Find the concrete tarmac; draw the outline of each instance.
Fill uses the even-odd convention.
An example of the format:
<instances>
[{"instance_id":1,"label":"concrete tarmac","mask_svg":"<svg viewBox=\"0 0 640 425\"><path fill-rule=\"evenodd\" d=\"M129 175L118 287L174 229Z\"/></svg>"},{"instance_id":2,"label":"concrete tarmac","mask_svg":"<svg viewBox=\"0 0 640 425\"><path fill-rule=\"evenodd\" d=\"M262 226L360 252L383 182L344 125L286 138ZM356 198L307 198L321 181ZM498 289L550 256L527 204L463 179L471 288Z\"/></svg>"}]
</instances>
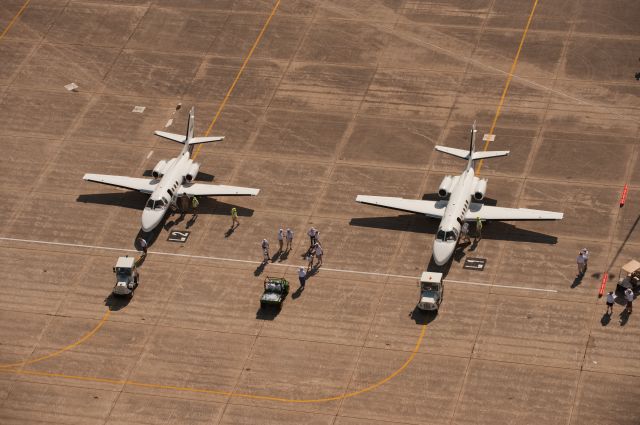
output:
<instances>
[{"instance_id":1,"label":"concrete tarmac","mask_svg":"<svg viewBox=\"0 0 640 425\"><path fill-rule=\"evenodd\" d=\"M610 273L607 290L614 290L621 265L640 256L640 179L638 151L640 109L638 1L536 1L523 1L321 1L291 0L255 2L32 0L18 17L23 0L10 0L0 4L0 32L12 25L0 41L0 194L5 201L0 228L0 424L58 423L63 424L510 424L633 425L640 424L639 319L616 304L610 318L597 292L604 273ZM496 122L489 150L511 150L511 156L485 161L479 174L489 180L486 203L565 212L562 222L487 222L478 246L460 248L448 269L444 301L437 317L416 312L417 279L428 263L437 222L426 218L355 203L356 194L432 199L444 175L461 173L465 162L434 152L434 144L465 148L474 119L482 137ZM156 233L140 271L140 286L131 300L109 296L115 282L112 268L119 255L134 255L145 195L82 181L85 172L141 177L160 160L176 156L180 146L153 136L154 129L183 133L189 106L196 106L196 134L222 135L225 142L203 146L197 156L203 181L260 188L259 197L202 199L196 215L170 216ZM307 228L319 228L325 265L298 291L297 269L308 246ZM281 312L261 310L259 301L265 276L287 277L293 286ZM274 254L280 225L296 231L292 251L260 269L260 240L268 238ZM576 255L583 246L591 251L587 275L577 280ZM488 260L482 272L462 268L469 256ZM191 232L185 244L167 241L173 230ZM229 233L233 206L238 207L240 226ZM626 206L619 208L619 196L625 183L630 184ZM79 86L74 93L63 88L72 81ZM519 57L515 56L530 18ZM257 40L246 67L238 73Z\"/></svg>"}]
</instances>

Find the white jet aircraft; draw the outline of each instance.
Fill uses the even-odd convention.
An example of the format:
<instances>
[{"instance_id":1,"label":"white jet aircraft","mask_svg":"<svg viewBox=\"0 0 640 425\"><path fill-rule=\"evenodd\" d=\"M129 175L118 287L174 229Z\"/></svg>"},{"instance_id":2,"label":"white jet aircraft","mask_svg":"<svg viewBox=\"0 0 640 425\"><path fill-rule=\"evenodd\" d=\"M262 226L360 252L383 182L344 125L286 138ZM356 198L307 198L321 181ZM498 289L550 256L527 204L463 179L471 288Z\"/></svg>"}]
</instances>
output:
<instances>
[{"instance_id":1,"label":"white jet aircraft","mask_svg":"<svg viewBox=\"0 0 640 425\"><path fill-rule=\"evenodd\" d=\"M193 137L194 125L194 110L192 106L189 116L186 136L160 131L154 131L159 136L180 143L184 145L180 154L176 157L168 161L162 160L155 166L152 172L152 179L96 174L84 174L84 180L135 190L151 195L142 213L142 229L146 232L153 230L161 221L171 204L175 204L177 197L186 196L190 198L194 196L254 196L259 193L259 189L221 185L193 183L199 171L200 164L191 159L194 145L205 143L221 141L225 137Z\"/></svg>"},{"instance_id":2,"label":"white jet aircraft","mask_svg":"<svg viewBox=\"0 0 640 425\"><path fill-rule=\"evenodd\" d=\"M438 201L418 200L390 197L358 195L356 201L362 203L398 210L424 214L429 217L441 219L433 247L433 258L435 263L441 266L447 263L453 255L459 236L463 221L490 220L559 220L563 218L563 213L529 209L496 207L472 202L473 199L479 201L483 199L486 191L487 179L480 179L474 175L474 161L489 158L507 156L510 151L497 151L475 152L475 138L477 130L474 123L471 132L469 151L441 146L435 146L436 150L464 159L468 161L465 171L459 176L445 176L438 190L438 195L442 198L450 196L448 201L443 199Z\"/></svg>"}]
</instances>

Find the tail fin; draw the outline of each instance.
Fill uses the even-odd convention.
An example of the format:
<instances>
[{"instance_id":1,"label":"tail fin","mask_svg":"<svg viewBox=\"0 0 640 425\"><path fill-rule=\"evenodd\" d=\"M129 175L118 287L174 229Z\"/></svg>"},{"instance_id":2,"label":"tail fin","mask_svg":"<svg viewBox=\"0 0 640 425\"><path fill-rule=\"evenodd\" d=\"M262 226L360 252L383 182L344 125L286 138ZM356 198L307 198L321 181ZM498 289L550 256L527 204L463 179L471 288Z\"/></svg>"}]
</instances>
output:
<instances>
[{"instance_id":1,"label":"tail fin","mask_svg":"<svg viewBox=\"0 0 640 425\"><path fill-rule=\"evenodd\" d=\"M510 151L491 151L475 152L475 137L477 133L476 127L476 123L474 120L470 136L470 143L469 150L465 150L442 146L435 146L435 149L440 152L446 153L450 155L458 157L462 159L468 160L468 164L467 168L473 167L473 161L483 159L495 157L507 156Z\"/></svg>"},{"instance_id":2,"label":"tail fin","mask_svg":"<svg viewBox=\"0 0 640 425\"><path fill-rule=\"evenodd\" d=\"M186 135L187 136L161 131L154 131L155 135L186 145L182 150L189 149L189 146L197 144L221 141L225 138L223 136L207 137L193 137L194 131L195 117L194 108L193 106L189 112Z\"/></svg>"}]
</instances>

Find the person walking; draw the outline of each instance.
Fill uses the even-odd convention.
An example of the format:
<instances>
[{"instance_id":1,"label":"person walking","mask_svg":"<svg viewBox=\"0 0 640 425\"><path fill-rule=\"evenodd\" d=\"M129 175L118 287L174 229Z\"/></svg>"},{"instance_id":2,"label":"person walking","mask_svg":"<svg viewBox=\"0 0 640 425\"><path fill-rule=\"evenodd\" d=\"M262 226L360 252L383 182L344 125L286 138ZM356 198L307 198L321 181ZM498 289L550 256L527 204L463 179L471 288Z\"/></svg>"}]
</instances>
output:
<instances>
[{"instance_id":1,"label":"person walking","mask_svg":"<svg viewBox=\"0 0 640 425\"><path fill-rule=\"evenodd\" d=\"M466 242L470 243L471 241L469 235L469 226L468 222L464 222L461 228L461 242L465 243Z\"/></svg>"},{"instance_id":2,"label":"person walking","mask_svg":"<svg viewBox=\"0 0 640 425\"><path fill-rule=\"evenodd\" d=\"M138 243L140 247L143 252L143 255L147 256L147 251L148 245L145 239L141 237L138 239Z\"/></svg>"},{"instance_id":3,"label":"person walking","mask_svg":"<svg viewBox=\"0 0 640 425\"><path fill-rule=\"evenodd\" d=\"M626 306L626 310L628 314L632 314L632 303L634 298L634 294L632 290L628 288L625 291L625 298L627 302Z\"/></svg>"},{"instance_id":4,"label":"person walking","mask_svg":"<svg viewBox=\"0 0 640 425\"><path fill-rule=\"evenodd\" d=\"M586 273L587 267L588 269L588 264L589 252L587 248L584 248L580 251L584 260L584 270Z\"/></svg>"},{"instance_id":5,"label":"person walking","mask_svg":"<svg viewBox=\"0 0 640 425\"><path fill-rule=\"evenodd\" d=\"M239 226L238 215L236 207L233 207L231 210L232 225L231 228L234 229L235 229L235 227Z\"/></svg>"},{"instance_id":6,"label":"person walking","mask_svg":"<svg viewBox=\"0 0 640 425\"><path fill-rule=\"evenodd\" d=\"M318 268L322 265L323 261L323 251L322 246L318 243L316 243L314 247L314 252L317 259L317 262L315 267Z\"/></svg>"},{"instance_id":7,"label":"person walking","mask_svg":"<svg viewBox=\"0 0 640 425\"><path fill-rule=\"evenodd\" d=\"M287 228L286 231L286 242L287 240L286 246L286 250L287 252L291 250L294 234L294 232L289 228Z\"/></svg>"},{"instance_id":8,"label":"person walking","mask_svg":"<svg viewBox=\"0 0 640 425\"><path fill-rule=\"evenodd\" d=\"M607 296L606 302L607 308L606 314L610 315L613 314L613 307L615 299L615 296L613 291L610 291Z\"/></svg>"},{"instance_id":9,"label":"person walking","mask_svg":"<svg viewBox=\"0 0 640 425\"><path fill-rule=\"evenodd\" d=\"M476 219L476 240L480 240L482 237L482 231L483 225L482 221L479 216Z\"/></svg>"},{"instance_id":10,"label":"person walking","mask_svg":"<svg viewBox=\"0 0 640 425\"><path fill-rule=\"evenodd\" d=\"M585 273L585 261L582 252L579 252L576 262L577 262L578 272L578 276L583 276Z\"/></svg>"},{"instance_id":11,"label":"person walking","mask_svg":"<svg viewBox=\"0 0 640 425\"><path fill-rule=\"evenodd\" d=\"M299 267L298 273L299 275L299 280L301 289L304 290L306 281L306 273L304 269L304 267Z\"/></svg>"},{"instance_id":12,"label":"person walking","mask_svg":"<svg viewBox=\"0 0 640 425\"><path fill-rule=\"evenodd\" d=\"M261 245L263 252L263 263L268 263L269 259L270 259L269 250L269 243L267 239L263 239Z\"/></svg>"},{"instance_id":13,"label":"person walking","mask_svg":"<svg viewBox=\"0 0 640 425\"><path fill-rule=\"evenodd\" d=\"M310 250L312 249L316 242L317 230L313 227L311 227L308 231L307 233L310 238Z\"/></svg>"},{"instance_id":14,"label":"person walking","mask_svg":"<svg viewBox=\"0 0 640 425\"><path fill-rule=\"evenodd\" d=\"M306 259L308 263L307 269L307 273L310 271L313 265L314 258L315 252L313 248L314 247L310 248L306 256Z\"/></svg>"},{"instance_id":15,"label":"person walking","mask_svg":"<svg viewBox=\"0 0 640 425\"><path fill-rule=\"evenodd\" d=\"M277 237L279 245L278 252L282 252L283 250L284 232L283 228L281 226L278 231L278 235Z\"/></svg>"}]
</instances>

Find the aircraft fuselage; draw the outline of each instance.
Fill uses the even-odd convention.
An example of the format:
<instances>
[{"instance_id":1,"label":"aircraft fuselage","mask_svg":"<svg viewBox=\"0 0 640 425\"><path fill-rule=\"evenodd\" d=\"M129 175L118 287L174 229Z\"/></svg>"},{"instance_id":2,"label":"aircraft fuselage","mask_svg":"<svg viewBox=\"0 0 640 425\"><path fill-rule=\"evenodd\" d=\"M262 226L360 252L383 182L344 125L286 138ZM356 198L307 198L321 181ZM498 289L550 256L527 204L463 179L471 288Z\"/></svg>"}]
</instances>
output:
<instances>
[{"instance_id":1,"label":"aircraft fuselage","mask_svg":"<svg viewBox=\"0 0 640 425\"><path fill-rule=\"evenodd\" d=\"M172 203L175 204L178 193L193 162L190 157L190 151L184 150L179 156L169 161L166 166L164 172L146 204L142 214L142 229L147 232L153 230L162 220Z\"/></svg>"},{"instance_id":2,"label":"aircraft fuselage","mask_svg":"<svg viewBox=\"0 0 640 425\"><path fill-rule=\"evenodd\" d=\"M437 232L433 247L433 256L434 262L438 265L443 265L447 263L454 253L460 233L461 226L465 219L465 216L469 208L477 179L474 174L474 168L470 167L459 176L451 190L449 201L446 207Z\"/></svg>"}]
</instances>

